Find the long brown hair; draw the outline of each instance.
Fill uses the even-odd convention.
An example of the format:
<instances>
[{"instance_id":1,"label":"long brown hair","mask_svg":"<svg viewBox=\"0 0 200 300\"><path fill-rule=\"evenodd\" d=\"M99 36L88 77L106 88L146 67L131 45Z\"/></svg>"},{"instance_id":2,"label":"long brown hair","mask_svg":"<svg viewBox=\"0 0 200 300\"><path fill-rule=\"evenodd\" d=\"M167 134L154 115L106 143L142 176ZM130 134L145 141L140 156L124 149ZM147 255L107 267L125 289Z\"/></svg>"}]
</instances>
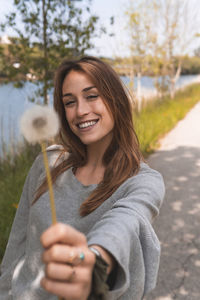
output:
<instances>
[{"instance_id":1,"label":"long brown hair","mask_svg":"<svg viewBox=\"0 0 200 300\"><path fill-rule=\"evenodd\" d=\"M103 163L106 167L103 180L91 194L82 204L80 208L80 215L85 216L93 211L102 204L105 200L109 198L124 181L138 172L142 158L137 137L133 126L132 115L132 108L128 94L119 77L109 65L97 58L86 56L78 60L70 61L64 61L59 67L55 75L54 102L54 107L60 117L61 123L61 127L59 135L59 143L63 145L65 151L69 153L68 158L51 170L53 183L58 176L71 167L77 168L86 164L87 160L87 155L86 146L80 140L71 130L69 126L65 115L65 111L62 99L62 88L64 79L72 70L86 74L94 84L105 102L105 104L112 115L114 120L113 138L103 157ZM37 191L34 202L48 189L46 179L41 185Z\"/></svg>"}]
</instances>

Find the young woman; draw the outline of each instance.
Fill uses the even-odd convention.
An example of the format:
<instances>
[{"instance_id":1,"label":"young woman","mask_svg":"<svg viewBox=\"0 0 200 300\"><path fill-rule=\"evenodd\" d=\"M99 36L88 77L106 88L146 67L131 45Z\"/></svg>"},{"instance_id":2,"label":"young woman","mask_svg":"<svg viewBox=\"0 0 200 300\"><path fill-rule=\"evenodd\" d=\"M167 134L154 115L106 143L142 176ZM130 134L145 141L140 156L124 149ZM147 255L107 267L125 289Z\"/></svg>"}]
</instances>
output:
<instances>
[{"instance_id":1,"label":"young woman","mask_svg":"<svg viewBox=\"0 0 200 300\"><path fill-rule=\"evenodd\" d=\"M100 283L106 291L101 298L94 294L92 299L101 299L140 300L146 294L155 287L159 262L160 246L151 224L154 219L158 214L164 194L164 186L162 176L143 162L136 135L133 127L131 106L126 91L117 75L110 66L95 57L84 57L78 61L64 61L57 71L55 79L54 106L60 117L61 125L59 136L59 145L50 146L48 153L53 177L58 224L51 226L51 217L44 169L41 154L37 157L26 180L23 192L13 225L1 268L0 287L0 300L14 299L19 300L57 299L57 296L72 300L72 299L87 300L96 292ZM98 260L104 268L100 275L106 272L94 289L99 270L97 264Z\"/></svg>"}]
</instances>

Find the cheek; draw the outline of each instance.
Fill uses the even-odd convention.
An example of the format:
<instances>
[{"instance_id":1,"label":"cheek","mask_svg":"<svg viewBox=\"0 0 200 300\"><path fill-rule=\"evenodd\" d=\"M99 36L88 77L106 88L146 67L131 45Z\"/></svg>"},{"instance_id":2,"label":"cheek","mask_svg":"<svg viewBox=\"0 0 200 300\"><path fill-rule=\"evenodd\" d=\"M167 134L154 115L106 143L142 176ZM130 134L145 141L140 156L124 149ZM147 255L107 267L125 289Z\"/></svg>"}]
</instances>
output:
<instances>
[{"instance_id":1,"label":"cheek","mask_svg":"<svg viewBox=\"0 0 200 300\"><path fill-rule=\"evenodd\" d=\"M105 106L104 111L104 116L106 120L106 122L109 127L109 128L113 129L114 127L114 120L112 115L110 111L108 111L108 110Z\"/></svg>"},{"instance_id":2,"label":"cheek","mask_svg":"<svg viewBox=\"0 0 200 300\"><path fill-rule=\"evenodd\" d=\"M70 110L65 110L65 116L68 123L70 124L70 122L72 119L72 114Z\"/></svg>"},{"instance_id":3,"label":"cheek","mask_svg":"<svg viewBox=\"0 0 200 300\"><path fill-rule=\"evenodd\" d=\"M114 128L114 122L112 118L110 118L109 121L110 130L113 130Z\"/></svg>"},{"instance_id":4,"label":"cheek","mask_svg":"<svg viewBox=\"0 0 200 300\"><path fill-rule=\"evenodd\" d=\"M73 131L73 127L71 123L72 117L70 113L65 110L65 114L66 122L69 128Z\"/></svg>"},{"instance_id":5,"label":"cheek","mask_svg":"<svg viewBox=\"0 0 200 300\"><path fill-rule=\"evenodd\" d=\"M100 100L97 104L96 102L96 111L97 111L101 114L107 118L109 117L112 118L112 114L111 113L104 102L103 101L102 99L101 102Z\"/></svg>"}]
</instances>

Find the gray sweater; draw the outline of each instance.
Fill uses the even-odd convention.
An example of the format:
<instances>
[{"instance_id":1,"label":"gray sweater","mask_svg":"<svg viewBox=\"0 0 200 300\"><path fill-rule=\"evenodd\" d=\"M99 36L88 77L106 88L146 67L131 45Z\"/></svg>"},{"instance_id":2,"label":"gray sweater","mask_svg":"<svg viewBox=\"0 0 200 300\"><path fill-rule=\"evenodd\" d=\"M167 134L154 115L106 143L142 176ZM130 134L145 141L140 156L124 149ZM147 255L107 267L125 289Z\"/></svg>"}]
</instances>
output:
<instances>
[{"instance_id":1,"label":"gray sweater","mask_svg":"<svg viewBox=\"0 0 200 300\"><path fill-rule=\"evenodd\" d=\"M125 181L104 203L88 216L80 217L79 208L81 204L95 188L96 184L85 186L78 181L70 168L58 177L54 186L57 216L58 222L66 223L87 235L88 244L97 244L103 247L113 255L117 262L117 272L114 287L108 293L107 300L141 300L143 296L155 287L159 264L160 250L159 242L151 224L158 214L164 195L164 186L162 176L143 162L141 166L139 173ZM40 154L36 159L27 177L11 231L5 254L1 265L0 288L0 300L40 300L57 300L57 296L47 293L40 285L40 280L44 273L44 266L41 261L41 254L43 250L39 240L40 236L51 224L51 215L48 192L44 193L32 207L31 205L34 193L45 176L42 157ZM50 165L53 166L59 154L59 149L56 148L48 153Z\"/></svg>"}]
</instances>

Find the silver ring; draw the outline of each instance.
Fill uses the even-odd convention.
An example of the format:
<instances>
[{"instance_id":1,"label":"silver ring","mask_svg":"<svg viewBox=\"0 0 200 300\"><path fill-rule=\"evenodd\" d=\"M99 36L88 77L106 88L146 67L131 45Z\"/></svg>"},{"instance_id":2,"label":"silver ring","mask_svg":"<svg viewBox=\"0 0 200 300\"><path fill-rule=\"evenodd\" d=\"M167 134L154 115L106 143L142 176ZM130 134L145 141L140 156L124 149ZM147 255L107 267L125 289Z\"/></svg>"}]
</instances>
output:
<instances>
[{"instance_id":1,"label":"silver ring","mask_svg":"<svg viewBox=\"0 0 200 300\"><path fill-rule=\"evenodd\" d=\"M71 251L69 255L69 257L67 263L68 264L73 265L77 265L81 263L83 260L84 262L85 254L81 251L78 253L74 252L76 251Z\"/></svg>"}]
</instances>

